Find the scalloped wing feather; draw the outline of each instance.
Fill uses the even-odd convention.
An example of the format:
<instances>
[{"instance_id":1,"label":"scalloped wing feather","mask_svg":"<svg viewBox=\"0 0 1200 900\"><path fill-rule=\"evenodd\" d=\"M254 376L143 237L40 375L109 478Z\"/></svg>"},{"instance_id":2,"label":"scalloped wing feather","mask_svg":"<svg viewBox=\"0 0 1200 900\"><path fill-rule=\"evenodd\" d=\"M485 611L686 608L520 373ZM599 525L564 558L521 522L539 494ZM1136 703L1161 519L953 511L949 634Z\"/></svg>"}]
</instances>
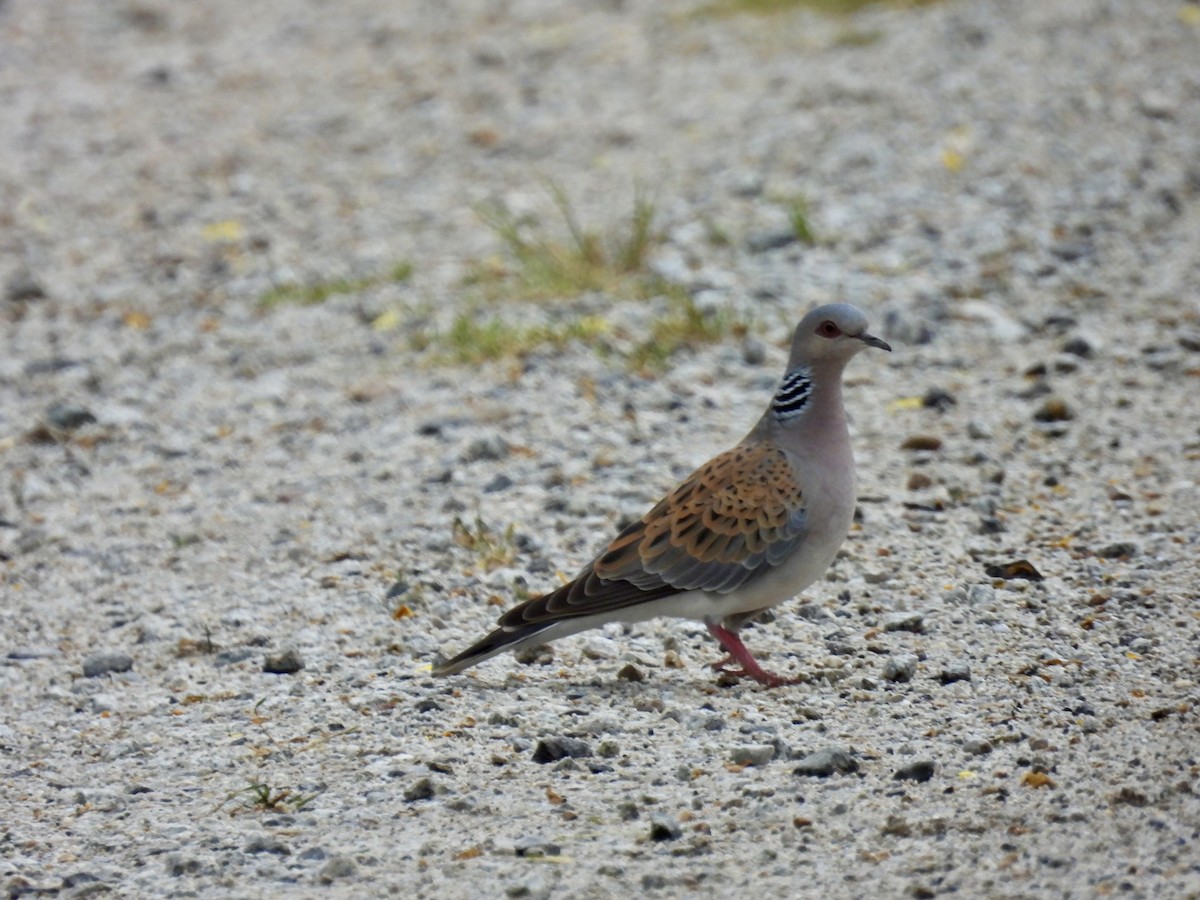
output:
<instances>
[{"instance_id":1,"label":"scalloped wing feather","mask_svg":"<svg viewBox=\"0 0 1200 900\"><path fill-rule=\"evenodd\" d=\"M803 536L805 513L803 491L785 454L774 446L742 444L716 457L694 472L640 520L627 527L573 581L543 597L532 599L508 611L499 621L502 628L514 628L565 617L588 616L646 602L690 590L728 593L781 563L795 550Z\"/></svg>"}]
</instances>

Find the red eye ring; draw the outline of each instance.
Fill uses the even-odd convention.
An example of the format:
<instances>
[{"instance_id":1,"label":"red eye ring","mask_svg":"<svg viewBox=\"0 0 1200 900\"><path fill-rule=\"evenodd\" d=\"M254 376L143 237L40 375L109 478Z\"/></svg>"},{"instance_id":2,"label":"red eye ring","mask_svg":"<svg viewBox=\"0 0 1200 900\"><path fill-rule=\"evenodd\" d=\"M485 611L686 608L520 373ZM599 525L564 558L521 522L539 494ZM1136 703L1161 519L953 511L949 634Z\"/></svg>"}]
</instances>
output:
<instances>
[{"instance_id":1,"label":"red eye ring","mask_svg":"<svg viewBox=\"0 0 1200 900\"><path fill-rule=\"evenodd\" d=\"M818 326L817 333L822 336L828 338L835 338L841 335L842 333L838 326L832 320L825 320Z\"/></svg>"}]
</instances>

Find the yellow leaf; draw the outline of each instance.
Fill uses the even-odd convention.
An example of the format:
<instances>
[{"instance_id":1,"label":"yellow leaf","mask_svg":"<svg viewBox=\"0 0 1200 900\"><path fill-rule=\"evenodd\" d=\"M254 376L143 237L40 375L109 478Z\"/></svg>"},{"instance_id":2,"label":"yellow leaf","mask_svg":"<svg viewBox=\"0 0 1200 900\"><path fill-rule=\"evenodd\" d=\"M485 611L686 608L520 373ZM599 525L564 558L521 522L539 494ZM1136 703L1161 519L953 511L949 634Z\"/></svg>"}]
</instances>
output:
<instances>
[{"instance_id":1,"label":"yellow leaf","mask_svg":"<svg viewBox=\"0 0 1200 900\"><path fill-rule=\"evenodd\" d=\"M245 235L245 228L239 221L230 219L209 224L203 228L202 235L205 240L211 242L231 242L241 240Z\"/></svg>"},{"instance_id":2,"label":"yellow leaf","mask_svg":"<svg viewBox=\"0 0 1200 900\"><path fill-rule=\"evenodd\" d=\"M976 772L971 770L962 770L957 773L958 779L969 780L978 777Z\"/></svg>"},{"instance_id":3,"label":"yellow leaf","mask_svg":"<svg viewBox=\"0 0 1200 900\"><path fill-rule=\"evenodd\" d=\"M917 396L912 396L895 399L888 403L887 408L887 412L894 412L911 410L923 408L924 402L922 398Z\"/></svg>"},{"instance_id":4,"label":"yellow leaf","mask_svg":"<svg viewBox=\"0 0 1200 900\"><path fill-rule=\"evenodd\" d=\"M389 309L376 317L371 323L371 328L376 331L387 331L394 330L402 324L402 318L399 312L394 309Z\"/></svg>"},{"instance_id":5,"label":"yellow leaf","mask_svg":"<svg viewBox=\"0 0 1200 900\"><path fill-rule=\"evenodd\" d=\"M150 316L142 312L128 311L122 314L122 322L128 327L137 330L144 330L150 327L152 321Z\"/></svg>"},{"instance_id":6,"label":"yellow leaf","mask_svg":"<svg viewBox=\"0 0 1200 900\"><path fill-rule=\"evenodd\" d=\"M941 158L941 162L946 169L952 172L957 172L961 170L965 162L964 156L958 151L952 148L946 148L942 150Z\"/></svg>"}]
</instances>

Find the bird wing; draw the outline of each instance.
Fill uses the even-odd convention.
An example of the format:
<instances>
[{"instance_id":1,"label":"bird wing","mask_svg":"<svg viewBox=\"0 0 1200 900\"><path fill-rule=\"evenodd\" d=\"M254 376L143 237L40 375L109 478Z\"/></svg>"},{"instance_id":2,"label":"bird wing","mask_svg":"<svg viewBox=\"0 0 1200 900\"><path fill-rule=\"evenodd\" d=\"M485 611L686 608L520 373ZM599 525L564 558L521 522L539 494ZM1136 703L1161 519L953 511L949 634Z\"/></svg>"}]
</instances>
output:
<instances>
[{"instance_id":1,"label":"bird wing","mask_svg":"<svg viewBox=\"0 0 1200 900\"><path fill-rule=\"evenodd\" d=\"M802 539L805 511L803 492L792 465L780 448L761 444L743 444L719 455L695 471L641 519L627 527L573 581L544 596L526 601L505 613L498 622L502 628L511 629L557 619L590 616L693 590L728 593L784 562Z\"/></svg>"}]
</instances>

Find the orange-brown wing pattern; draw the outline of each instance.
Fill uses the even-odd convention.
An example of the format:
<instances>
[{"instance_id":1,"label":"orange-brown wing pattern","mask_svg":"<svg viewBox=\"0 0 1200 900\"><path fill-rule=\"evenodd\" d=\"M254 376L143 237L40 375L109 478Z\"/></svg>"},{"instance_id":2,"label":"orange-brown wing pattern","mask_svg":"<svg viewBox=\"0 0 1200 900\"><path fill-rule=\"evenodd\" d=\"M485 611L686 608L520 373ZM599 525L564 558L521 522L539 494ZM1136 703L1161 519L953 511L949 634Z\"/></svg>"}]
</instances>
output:
<instances>
[{"instance_id":1,"label":"orange-brown wing pattern","mask_svg":"<svg viewBox=\"0 0 1200 900\"><path fill-rule=\"evenodd\" d=\"M785 560L801 539L805 516L802 490L784 453L776 448L759 445L743 445L722 453L693 473L640 520L628 526L571 584L508 611L500 624L509 627L561 617L591 615L695 589L727 593Z\"/></svg>"}]
</instances>

